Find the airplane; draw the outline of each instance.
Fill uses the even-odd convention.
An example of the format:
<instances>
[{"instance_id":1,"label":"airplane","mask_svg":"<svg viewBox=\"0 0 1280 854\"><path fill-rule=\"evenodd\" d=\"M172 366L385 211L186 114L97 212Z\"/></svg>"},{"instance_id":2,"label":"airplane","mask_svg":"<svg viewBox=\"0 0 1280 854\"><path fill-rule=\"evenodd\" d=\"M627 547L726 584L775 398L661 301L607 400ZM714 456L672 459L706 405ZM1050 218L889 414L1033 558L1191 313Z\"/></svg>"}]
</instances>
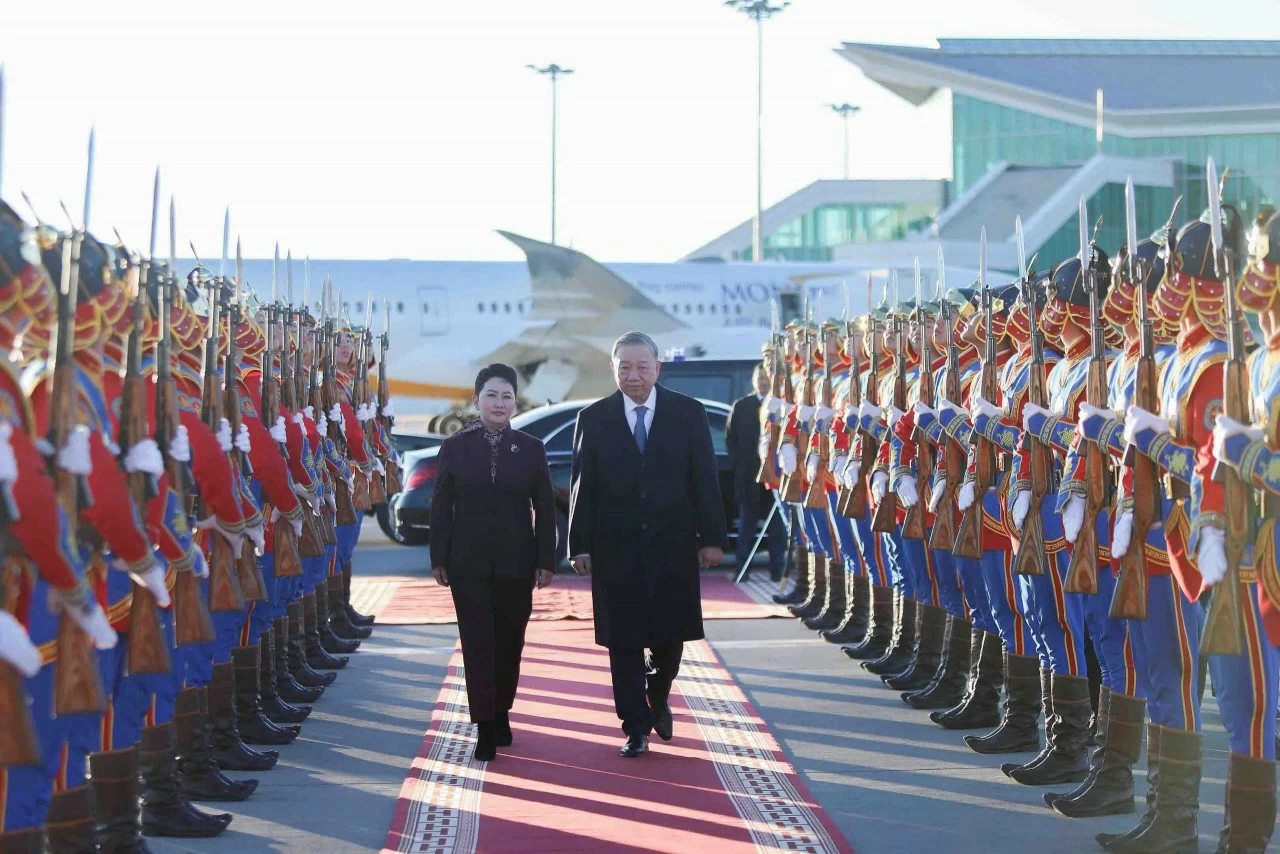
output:
<instances>
[{"instance_id":1,"label":"airplane","mask_svg":"<svg viewBox=\"0 0 1280 854\"><path fill-rule=\"evenodd\" d=\"M521 377L521 397L536 404L603 395L614 389L608 362L614 340L628 330L643 330L653 337L665 358L758 359L777 312L781 324L801 315L806 294L815 317L840 316L844 310L844 284L855 293L852 310L859 314L866 306L865 272L837 264L768 262L599 263L580 251L500 231L526 254L526 262L311 259L305 266L294 258L292 299L300 305L304 298L317 311L320 281L331 276L343 310L354 324L362 325L369 295L374 300L373 330L382 331L384 302L390 309L388 374L397 417L441 414L472 397L471 379L483 365L500 361L516 368ZM271 280L271 259L245 259L245 279L265 299Z\"/></svg>"}]
</instances>

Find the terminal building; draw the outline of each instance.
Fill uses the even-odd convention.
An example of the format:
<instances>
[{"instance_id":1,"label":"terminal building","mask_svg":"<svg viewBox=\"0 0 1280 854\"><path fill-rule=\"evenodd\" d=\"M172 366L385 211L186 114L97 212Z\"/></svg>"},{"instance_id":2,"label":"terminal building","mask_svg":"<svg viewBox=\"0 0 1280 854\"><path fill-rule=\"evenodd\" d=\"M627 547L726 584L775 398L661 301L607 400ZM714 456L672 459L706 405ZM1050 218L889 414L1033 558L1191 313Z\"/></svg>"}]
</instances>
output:
<instances>
[{"instance_id":1,"label":"terminal building","mask_svg":"<svg viewBox=\"0 0 1280 854\"><path fill-rule=\"evenodd\" d=\"M948 264L974 269L980 229L986 226L990 269L1015 272L1014 218L1023 219L1028 257L1039 252L1041 269L1078 252L1077 201L1085 196L1091 220L1102 219L1097 242L1108 254L1117 251L1125 238L1124 187L1127 176L1134 179L1139 235L1151 234L1167 221L1175 198L1183 197L1178 223L1198 216L1206 204L1204 165L1208 156L1229 173L1224 195L1248 219L1280 197L1280 41L1024 40L940 39L938 49L847 42L836 51L869 78L916 107L937 97L950 98L952 179L948 181L817 181L763 212L765 258L838 262L851 268L908 271L917 255L932 265L936 243L944 247ZM689 254L685 260L750 259L752 224L748 221Z\"/></svg>"}]
</instances>

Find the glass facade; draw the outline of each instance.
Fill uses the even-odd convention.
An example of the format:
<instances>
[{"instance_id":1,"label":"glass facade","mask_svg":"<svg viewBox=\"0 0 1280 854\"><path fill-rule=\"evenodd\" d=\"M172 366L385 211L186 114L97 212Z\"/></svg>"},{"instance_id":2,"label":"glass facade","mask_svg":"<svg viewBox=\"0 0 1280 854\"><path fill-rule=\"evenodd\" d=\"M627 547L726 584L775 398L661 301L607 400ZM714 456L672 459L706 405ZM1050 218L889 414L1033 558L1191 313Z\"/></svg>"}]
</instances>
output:
<instances>
[{"instance_id":1,"label":"glass facade","mask_svg":"<svg viewBox=\"0 0 1280 854\"><path fill-rule=\"evenodd\" d=\"M1171 157L1181 161L1176 170L1175 189L1138 188L1137 204L1140 234L1146 234L1165 223L1175 195L1184 196L1179 220L1199 215L1206 205L1203 168L1208 156L1213 156L1219 169L1230 169L1224 195L1249 220L1262 204L1273 204L1280 196L1280 134L1218 134L1169 137L1131 138L1104 133L1101 153L1129 157ZM1028 165L1059 166L1082 164L1096 153L1095 128L1075 125L953 92L953 195L958 198L999 161ZM1091 217L1103 216L1098 242L1110 254L1123 242L1123 186L1109 184L1088 201ZM1042 256L1059 260L1078 250L1078 227L1072 221L1041 248Z\"/></svg>"},{"instance_id":2,"label":"glass facade","mask_svg":"<svg viewBox=\"0 0 1280 854\"><path fill-rule=\"evenodd\" d=\"M895 204L841 204L820 206L802 216L792 220L764 237L763 254L765 258L801 262L828 262L832 260L832 249L842 244L902 240L910 231L926 229L939 212L936 205L899 203ZM752 260L752 247L748 246L733 253L734 260Z\"/></svg>"}]
</instances>

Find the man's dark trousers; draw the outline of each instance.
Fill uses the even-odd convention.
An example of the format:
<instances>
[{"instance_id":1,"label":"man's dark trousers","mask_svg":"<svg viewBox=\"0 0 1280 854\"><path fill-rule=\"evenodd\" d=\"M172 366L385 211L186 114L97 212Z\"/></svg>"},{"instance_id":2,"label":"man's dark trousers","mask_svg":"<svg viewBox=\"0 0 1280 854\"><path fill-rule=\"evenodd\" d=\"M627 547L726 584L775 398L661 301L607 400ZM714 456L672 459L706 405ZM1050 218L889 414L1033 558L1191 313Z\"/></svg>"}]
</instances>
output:
<instances>
[{"instance_id":1,"label":"man's dark trousers","mask_svg":"<svg viewBox=\"0 0 1280 854\"><path fill-rule=\"evenodd\" d=\"M650 656L646 664L645 649L609 648L611 672L616 712L622 723L622 729L630 737L644 737L652 731L654 718L650 702L657 708L666 703L672 684L678 673L683 651L683 642L676 641L656 645L649 650Z\"/></svg>"}]
</instances>

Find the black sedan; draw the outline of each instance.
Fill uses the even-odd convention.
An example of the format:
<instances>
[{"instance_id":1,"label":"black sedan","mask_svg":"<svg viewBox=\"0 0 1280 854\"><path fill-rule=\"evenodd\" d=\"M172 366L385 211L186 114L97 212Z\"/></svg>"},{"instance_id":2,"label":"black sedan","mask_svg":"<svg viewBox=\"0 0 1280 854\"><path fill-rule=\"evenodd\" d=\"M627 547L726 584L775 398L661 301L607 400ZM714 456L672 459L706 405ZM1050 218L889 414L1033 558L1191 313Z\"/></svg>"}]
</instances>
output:
<instances>
[{"instance_id":1,"label":"black sedan","mask_svg":"<svg viewBox=\"0 0 1280 854\"><path fill-rule=\"evenodd\" d=\"M512 426L542 439L546 448L557 509L557 522L562 548L565 543L571 476L572 439L578 412L593 401L577 400L544 406L526 412L512 419ZM438 446L410 452L403 457L404 491L388 501L395 541L408 545L425 545L429 540L429 508L437 472ZM732 474L725 446L725 436L729 407L719 402L704 401L720 472L721 492L731 539L737 535L737 510L733 500Z\"/></svg>"}]
</instances>

